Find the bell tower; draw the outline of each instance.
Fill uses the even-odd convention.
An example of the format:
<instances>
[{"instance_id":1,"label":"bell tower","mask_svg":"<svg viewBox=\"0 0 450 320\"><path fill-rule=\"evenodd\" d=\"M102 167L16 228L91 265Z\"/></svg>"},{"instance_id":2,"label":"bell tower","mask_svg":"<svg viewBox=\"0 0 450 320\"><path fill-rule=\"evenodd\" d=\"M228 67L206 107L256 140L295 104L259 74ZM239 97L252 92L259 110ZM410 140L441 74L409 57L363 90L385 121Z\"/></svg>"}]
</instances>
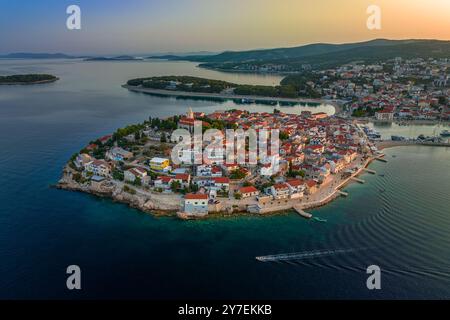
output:
<instances>
[{"instance_id":1,"label":"bell tower","mask_svg":"<svg viewBox=\"0 0 450 320\"><path fill-rule=\"evenodd\" d=\"M187 113L187 118L190 119L194 119L194 114L191 107L190 107L188 112Z\"/></svg>"}]
</instances>

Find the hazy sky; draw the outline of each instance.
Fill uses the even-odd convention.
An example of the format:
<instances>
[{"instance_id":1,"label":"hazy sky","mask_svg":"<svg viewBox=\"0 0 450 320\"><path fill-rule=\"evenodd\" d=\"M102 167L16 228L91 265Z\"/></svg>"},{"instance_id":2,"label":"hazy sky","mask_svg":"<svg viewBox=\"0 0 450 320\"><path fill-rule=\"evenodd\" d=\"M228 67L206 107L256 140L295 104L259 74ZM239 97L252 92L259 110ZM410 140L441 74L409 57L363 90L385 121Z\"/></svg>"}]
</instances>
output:
<instances>
[{"instance_id":1,"label":"hazy sky","mask_svg":"<svg viewBox=\"0 0 450 320\"><path fill-rule=\"evenodd\" d=\"M318 42L342 43L379 38L403 39L408 38L434 38L450 40L450 0L145 0L81 0L0 0L0 52L59 52L83 54L174 52L239 50L261 48L294 46ZM372 4L380 6L382 11L382 30L369 31L366 26L366 8ZM67 30L66 25L66 7L72 3L81 7L82 30Z\"/></svg>"}]
</instances>

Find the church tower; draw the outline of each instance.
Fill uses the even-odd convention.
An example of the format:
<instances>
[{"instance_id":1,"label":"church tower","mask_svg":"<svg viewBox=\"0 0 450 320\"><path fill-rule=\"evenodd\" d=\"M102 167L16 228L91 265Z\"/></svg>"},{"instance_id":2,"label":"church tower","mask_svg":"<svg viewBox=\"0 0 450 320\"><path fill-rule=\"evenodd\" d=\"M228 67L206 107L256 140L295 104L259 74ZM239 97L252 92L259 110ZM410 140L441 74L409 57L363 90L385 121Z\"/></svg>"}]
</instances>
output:
<instances>
[{"instance_id":1,"label":"church tower","mask_svg":"<svg viewBox=\"0 0 450 320\"><path fill-rule=\"evenodd\" d=\"M187 113L187 118L190 119L194 119L194 114L191 107L190 107L188 112Z\"/></svg>"}]
</instances>

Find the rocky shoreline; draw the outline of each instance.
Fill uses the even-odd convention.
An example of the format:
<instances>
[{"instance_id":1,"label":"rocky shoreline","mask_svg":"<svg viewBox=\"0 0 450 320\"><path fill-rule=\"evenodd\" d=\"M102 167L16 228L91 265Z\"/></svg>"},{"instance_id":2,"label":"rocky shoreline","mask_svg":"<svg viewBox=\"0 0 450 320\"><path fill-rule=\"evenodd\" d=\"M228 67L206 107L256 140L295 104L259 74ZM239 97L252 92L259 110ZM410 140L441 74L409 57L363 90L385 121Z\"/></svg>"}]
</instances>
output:
<instances>
[{"instance_id":1,"label":"rocky shoreline","mask_svg":"<svg viewBox=\"0 0 450 320\"><path fill-rule=\"evenodd\" d=\"M80 184L72 179L73 170L67 165L64 169L62 177L55 186L56 188L64 190L84 192L97 196L112 199L113 201L123 203L147 213L151 213L158 216L175 216L176 212L180 210L180 206L176 203L164 201L164 199L160 199L157 195L152 196L150 195L146 196L141 194L131 194L124 191L116 185L96 185Z\"/></svg>"},{"instance_id":2,"label":"rocky shoreline","mask_svg":"<svg viewBox=\"0 0 450 320\"><path fill-rule=\"evenodd\" d=\"M146 213L149 213L155 216L160 216L177 217L184 220L213 218L222 217L229 217L239 215L244 215L271 216L288 212L292 212L295 203L291 202L279 207L268 208L259 213L250 212L242 207L230 206L221 207L211 211L206 216L184 216L179 214L182 210L183 204L181 196L176 194L165 194L139 191L133 194L124 191L120 185L113 183L103 185L81 184L73 180L72 176L75 171L67 164L64 168L62 177L55 186L56 188L71 191L84 192L96 196L110 199L115 202L122 203ZM318 201L312 201L298 204L303 210L312 209L324 206L333 201L340 196L339 190L352 182L351 178L356 176L362 173L363 169L367 167L375 158L372 157L366 160L359 170L343 181L334 188L333 192Z\"/></svg>"}]
</instances>

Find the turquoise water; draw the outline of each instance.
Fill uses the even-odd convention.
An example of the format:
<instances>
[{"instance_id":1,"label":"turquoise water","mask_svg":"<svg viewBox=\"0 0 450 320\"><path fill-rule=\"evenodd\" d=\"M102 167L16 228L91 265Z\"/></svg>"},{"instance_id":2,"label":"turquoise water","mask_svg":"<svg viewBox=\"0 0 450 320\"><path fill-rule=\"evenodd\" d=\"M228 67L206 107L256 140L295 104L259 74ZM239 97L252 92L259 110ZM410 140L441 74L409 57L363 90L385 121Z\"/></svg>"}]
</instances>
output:
<instances>
[{"instance_id":1,"label":"turquoise water","mask_svg":"<svg viewBox=\"0 0 450 320\"><path fill-rule=\"evenodd\" d=\"M450 260L450 149L414 146L386 149L388 163L375 162L369 167L377 171L376 175L364 174L365 185L351 184L345 189L350 195L310 212L315 216L327 219L326 223L308 221L290 213L267 217L246 216L200 221L181 221L171 218L158 218L110 201L85 194L52 189L48 186L57 181L64 163L72 153L94 138L110 132L116 128L153 116L160 116L184 112L189 104L195 110L211 110L235 107L232 102L221 103L161 98L131 93L119 87L128 78L162 73L166 69L173 73L198 75L199 70L193 64L135 63L91 63L60 61L40 62L0 61L0 73L44 71L61 76L61 81L47 85L27 87L0 87L0 145L3 151L0 160L0 298L290 298L376 298L450 298L449 264ZM262 263L255 260L255 256L280 253L339 248L363 249L351 253L289 263ZM75 292L67 291L65 268L72 264L80 265L82 272L82 291ZM372 264L378 264L382 271L381 291L369 291L366 287L366 267ZM280 79L267 77L213 73L219 78L237 77L244 82L269 83ZM251 105L245 107L260 110L274 107ZM289 107L288 111L297 112L309 107ZM330 110L328 105L311 110Z\"/></svg>"}]
</instances>

